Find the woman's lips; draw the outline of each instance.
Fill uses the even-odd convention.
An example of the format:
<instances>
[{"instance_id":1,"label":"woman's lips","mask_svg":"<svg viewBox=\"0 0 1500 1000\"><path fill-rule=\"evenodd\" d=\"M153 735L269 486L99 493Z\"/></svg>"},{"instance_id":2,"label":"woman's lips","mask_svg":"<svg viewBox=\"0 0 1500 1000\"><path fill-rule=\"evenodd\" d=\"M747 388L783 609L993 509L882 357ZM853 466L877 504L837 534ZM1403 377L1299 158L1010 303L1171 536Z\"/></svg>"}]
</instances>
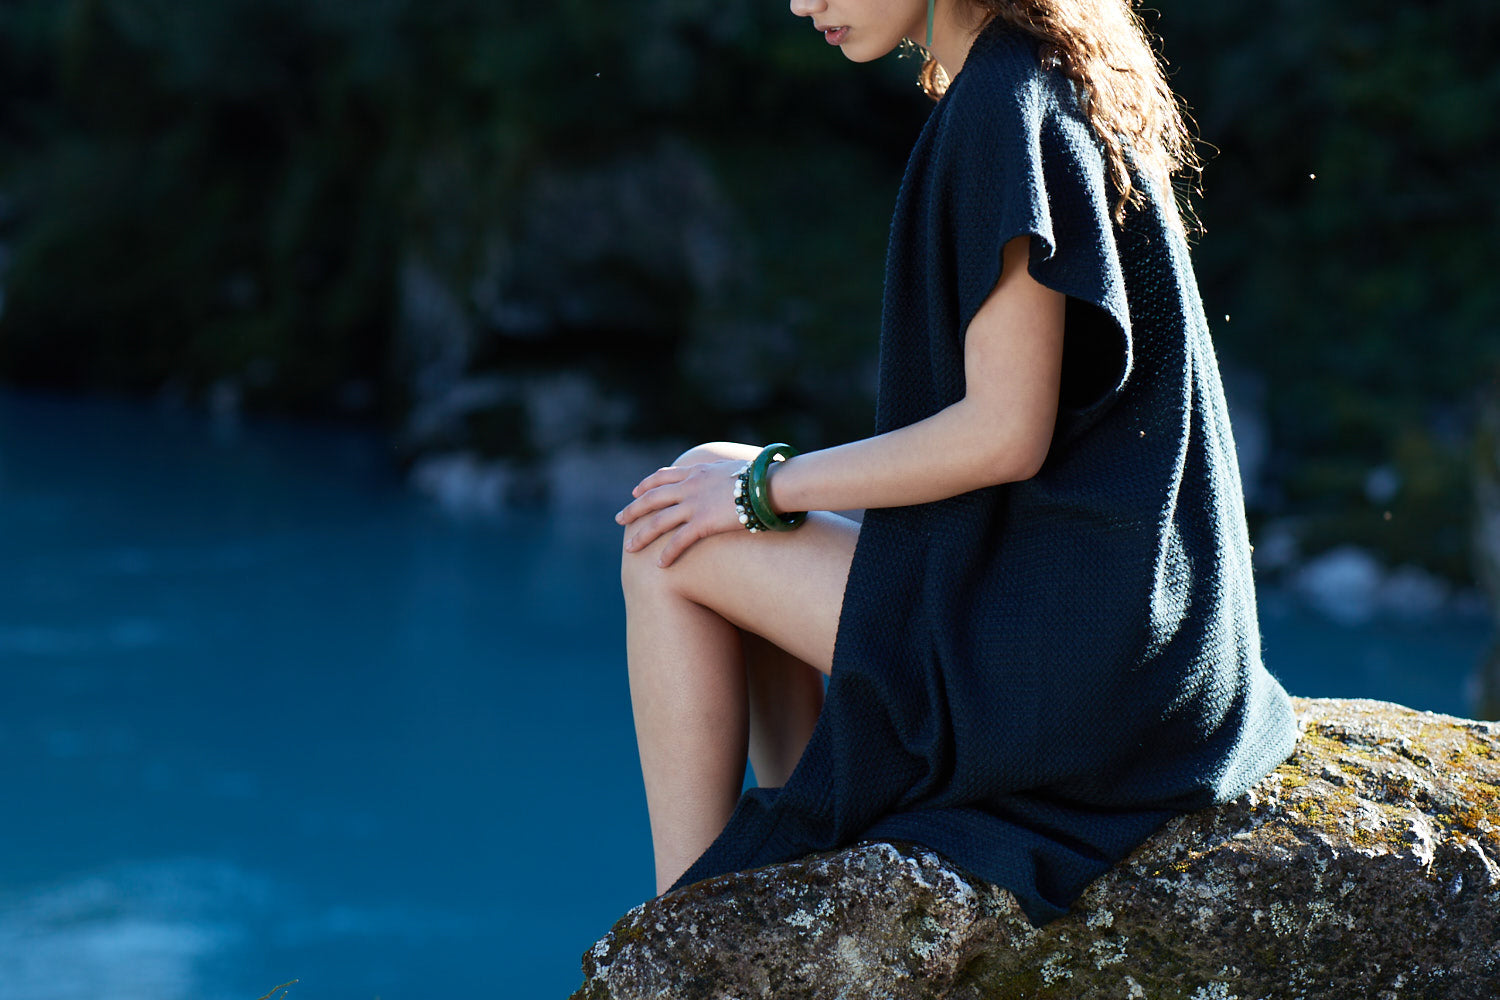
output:
<instances>
[{"instance_id":1,"label":"woman's lips","mask_svg":"<svg viewBox=\"0 0 1500 1000\"><path fill-rule=\"evenodd\" d=\"M848 25L826 30L824 33L825 39L830 45L841 45L847 35L849 30Z\"/></svg>"}]
</instances>

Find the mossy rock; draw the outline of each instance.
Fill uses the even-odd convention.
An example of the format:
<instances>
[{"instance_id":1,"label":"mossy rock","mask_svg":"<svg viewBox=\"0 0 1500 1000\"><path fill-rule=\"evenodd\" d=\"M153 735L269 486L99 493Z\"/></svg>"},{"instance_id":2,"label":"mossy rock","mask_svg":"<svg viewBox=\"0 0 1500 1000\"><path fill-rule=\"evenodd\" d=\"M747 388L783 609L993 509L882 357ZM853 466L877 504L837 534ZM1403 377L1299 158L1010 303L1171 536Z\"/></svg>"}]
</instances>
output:
<instances>
[{"instance_id":1,"label":"mossy rock","mask_svg":"<svg viewBox=\"0 0 1500 1000\"><path fill-rule=\"evenodd\" d=\"M1474 1000L1500 995L1500 727L1376 702L1296 699L1302 736L1292 757L1240 799L1174 820L1123 863L1091 886L1068 915L1041 928L1031 927L1008 891L986 884L920 846L873 843L698 883L635 907L583 956L584 983L573 1000L740 998L879 1000L1142 998L1146 1000Z\"/></svg>"}]
</instances>

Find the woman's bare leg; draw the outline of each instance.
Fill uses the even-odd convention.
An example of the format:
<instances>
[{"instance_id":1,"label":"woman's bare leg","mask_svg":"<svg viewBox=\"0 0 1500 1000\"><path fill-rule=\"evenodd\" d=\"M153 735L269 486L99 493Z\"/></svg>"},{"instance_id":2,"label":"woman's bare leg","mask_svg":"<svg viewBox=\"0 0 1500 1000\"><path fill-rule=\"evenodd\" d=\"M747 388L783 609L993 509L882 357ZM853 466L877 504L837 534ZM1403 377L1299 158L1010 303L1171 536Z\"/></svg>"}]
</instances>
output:
<instances>
[{"instance_id":1,"label":"woman's bare leg","mask_svg":"<svg viewBox=\"0 0 1500 1000\"><path fill-rule=\"evenodd\" d=\"M719 833L737 801L753 730L758 782L780 784L797 762L822 700L821 680L806 667L829 673L843 593L859 525L838 515L815 513L795 533L721 533L695 543L671 566L662 570L655 561L668 536L621 558L627 610L627 652L633 709L652 831L658 893L669 887ZM680 458L677 464L754 456L756 448L721 444L695 449ZM750 659L753 681L747 679L746 657Z\"/></svg>"},{"instance_id":2,"label":"woman's bare leg","mask_svg":"<svg viewBox=\"0 0 1500 1000\"><path fill-rule=\"evenodd\" d=\"M740 631L712 611L672 593L669 588L627 586L627 654L631 699L651 828L658 894L666 890L721 830L740 794L747 751L748 729L746 681Z\"/></svg>"},{"instance_id":3,"label":"woman's bare leg","mask_svg":"<svg viewBox=\"0 0 1500 1000\"><path fill-rule=\"evenodd\" d=\"M749 756L757 784L763 787L778 787L785 784L810 739L824 700L823 679L817 670L754 633L744 632L743 637L747 683L749 726Z\"/></svg>"}]
</instances>

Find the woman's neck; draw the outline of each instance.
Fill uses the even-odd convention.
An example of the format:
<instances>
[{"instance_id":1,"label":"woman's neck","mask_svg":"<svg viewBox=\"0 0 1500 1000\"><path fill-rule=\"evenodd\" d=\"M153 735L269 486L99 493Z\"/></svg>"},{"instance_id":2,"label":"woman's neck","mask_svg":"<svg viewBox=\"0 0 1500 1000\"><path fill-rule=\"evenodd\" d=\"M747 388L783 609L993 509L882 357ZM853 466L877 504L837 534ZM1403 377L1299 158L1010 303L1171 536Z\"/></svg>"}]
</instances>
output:
<instances>
[{"instance_id":1,"label":"woman's neck","mask_svg":"<svg viewBox=\"0 0 1500 1000\"><path fill-rule=\"evenodd\" d=\"M968 0L948 0L939 4L934 18L932 44L928 50L939 64L950 83L962 69L973 43L990 18L983 9Z\"/></svg>"}]
</instances>

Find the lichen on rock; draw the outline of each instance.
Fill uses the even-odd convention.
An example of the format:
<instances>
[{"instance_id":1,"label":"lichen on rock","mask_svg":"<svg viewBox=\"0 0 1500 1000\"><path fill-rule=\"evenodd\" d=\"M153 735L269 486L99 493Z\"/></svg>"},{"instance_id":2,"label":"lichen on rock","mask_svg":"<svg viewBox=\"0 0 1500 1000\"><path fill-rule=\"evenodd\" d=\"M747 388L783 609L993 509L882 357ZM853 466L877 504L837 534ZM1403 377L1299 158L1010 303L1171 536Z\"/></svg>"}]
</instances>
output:
<instances>
[{"instance_id":1,"label":"lichen on rock","mask_svg":"<svg viewBox=\"0 0 1500 1000\"><path fill-rule=\"evenodd\" d=\"M882 1000L1013 998L1188 1000L1492 1000L1500 995L1500 725L1434 715L1380 702L1295 699L1302 734L1293 756L1245 795L1225 805L1179 817L1084 893L1067 916L1038 929L1029 923L1010 893L973 877L919 846L872 843L698 883L635 907L583 956L584 983L572 1000L739 998Z\"/></svg>"}]
</instances>

